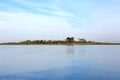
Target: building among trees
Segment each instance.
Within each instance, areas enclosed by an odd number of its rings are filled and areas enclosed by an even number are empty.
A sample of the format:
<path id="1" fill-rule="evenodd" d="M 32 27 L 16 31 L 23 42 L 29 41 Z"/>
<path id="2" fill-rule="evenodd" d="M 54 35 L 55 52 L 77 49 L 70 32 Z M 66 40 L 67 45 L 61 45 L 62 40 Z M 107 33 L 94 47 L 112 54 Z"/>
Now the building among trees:
<path id="1" fill-rule="evenodd" d="M 66 39 L 66 43 L 73 43 L 74 41 L 74 37 L 67 37 Z"/>
<path id="2" fill-rule="evenodd" d="M 81 38 L 79 38 L 78 41 L 83 43 L 87 42 L 85 39 Z"/>

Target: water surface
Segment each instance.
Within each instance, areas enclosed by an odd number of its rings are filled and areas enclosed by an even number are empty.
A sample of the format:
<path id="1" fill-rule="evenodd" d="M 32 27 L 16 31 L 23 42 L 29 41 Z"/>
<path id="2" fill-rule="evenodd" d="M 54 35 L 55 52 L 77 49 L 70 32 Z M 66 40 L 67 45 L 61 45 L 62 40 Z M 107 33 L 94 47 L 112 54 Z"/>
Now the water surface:
<path id="1" fill-rule="evenodd" d="M 91 46 L 93 45 L 77 46 L 79 45 L 73 46 L 63 46 L 52 45 L 32 46 L 24 46 L 21 45 L 17 46 L 0 46 L 0 80 L 120 80 L 120 46 L 116 46 L 112 45 L 113 46 L 101 45 L 97 46 L 95 45 Z"/>

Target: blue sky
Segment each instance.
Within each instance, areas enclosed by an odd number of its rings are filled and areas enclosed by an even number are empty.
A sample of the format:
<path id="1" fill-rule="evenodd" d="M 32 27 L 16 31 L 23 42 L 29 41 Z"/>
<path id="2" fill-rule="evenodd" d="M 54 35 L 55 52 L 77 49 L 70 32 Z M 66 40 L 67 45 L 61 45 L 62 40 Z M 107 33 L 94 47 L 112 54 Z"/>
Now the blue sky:
<path id="1" fill-rule="evenodd" d="M 68 36 L 73 36 L 77 38 L 85 38 L 88 40 L 102 41 L 113 42 L 120 42 L 120 36 L 119 38 L 120 30 L 120 5 L 120 0 L 0 0 L 0 42 L 17 41 L 27 40 L 29 39 L 33 40 L 40 39 L 63 39 Z"/>

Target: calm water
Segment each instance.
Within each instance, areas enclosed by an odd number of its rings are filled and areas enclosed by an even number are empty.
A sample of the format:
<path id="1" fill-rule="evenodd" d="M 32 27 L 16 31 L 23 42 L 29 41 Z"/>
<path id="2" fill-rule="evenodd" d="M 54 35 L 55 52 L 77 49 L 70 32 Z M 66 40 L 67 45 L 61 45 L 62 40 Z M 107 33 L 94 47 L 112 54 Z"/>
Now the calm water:
<path id="1" fill-rule="evenodd" d="M 87 46 L 89 45 L 83 46 L 54 46 L 56 45 L 50 46 L 45 46 L 47 45 L 43 46 L 0 46 L 0 80 L 120 80 L 120 46 Z"/>

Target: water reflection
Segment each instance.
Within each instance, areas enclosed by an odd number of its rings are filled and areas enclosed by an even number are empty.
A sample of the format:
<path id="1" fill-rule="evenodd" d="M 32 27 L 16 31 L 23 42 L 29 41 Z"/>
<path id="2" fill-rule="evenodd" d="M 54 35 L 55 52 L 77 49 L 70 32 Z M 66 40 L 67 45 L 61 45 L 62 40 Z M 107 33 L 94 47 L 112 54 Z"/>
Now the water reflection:
<path id="1" fill-rule="evenodd" d="M 118 46 L 57 46 L 53 45 L 55 46 L 0 46 L 0 80 L 120 80 L 120 75 L 119 77 L 120 71 L 120 56 L 119 51 L 120 47 Z M 69 57 L 69 55 L 71 56 L 73 57 Z"/>
<path id="2" fill-rule="evenodd" d="M 74 46 L 70 45 L 68 45 L 66 50 L 67 52 L 67 54 L 74 54 Z"/>
<path id="3" fill-rule="evenodd" d="M 84 55 L 85 55 L 86 50 L 86 46 L 67 46 L 66 52 L 67 51 L 66 53 L 68 54 L 75 55 L 73 54 L 77 55 L 75 54 Z"/>
<path id="4" fill-rule="evenodd" d="M 79 54 L 85 56 L 86 50 L 86 46 L 85 45 L 77 47 L 80 49 L 77 49 Z"/>

